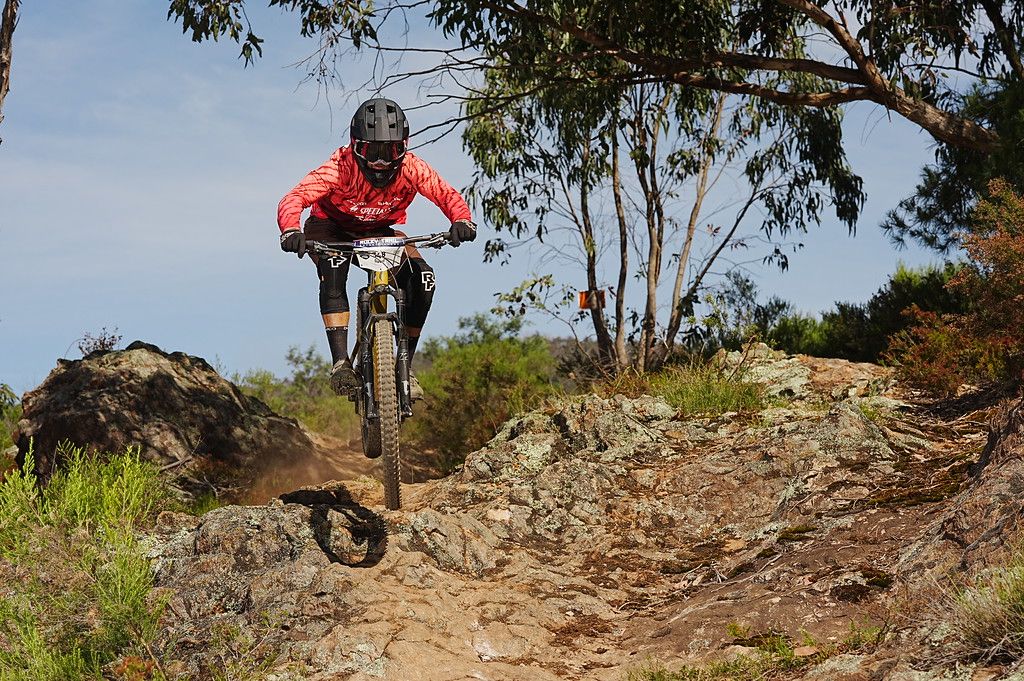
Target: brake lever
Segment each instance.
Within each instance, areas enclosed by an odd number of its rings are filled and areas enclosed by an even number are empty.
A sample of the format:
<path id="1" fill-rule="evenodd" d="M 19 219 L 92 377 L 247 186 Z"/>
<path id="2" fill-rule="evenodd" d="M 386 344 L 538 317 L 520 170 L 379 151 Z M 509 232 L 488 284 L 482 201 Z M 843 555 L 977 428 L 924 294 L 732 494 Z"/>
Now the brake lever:
<path id="1" fill-rule="evenodd" d="M 447 236 L 443 233 L 439 233 L 430 239 L 420 244 L 422 247 L 433 248 L 440 248 L 448 242 Z"/>

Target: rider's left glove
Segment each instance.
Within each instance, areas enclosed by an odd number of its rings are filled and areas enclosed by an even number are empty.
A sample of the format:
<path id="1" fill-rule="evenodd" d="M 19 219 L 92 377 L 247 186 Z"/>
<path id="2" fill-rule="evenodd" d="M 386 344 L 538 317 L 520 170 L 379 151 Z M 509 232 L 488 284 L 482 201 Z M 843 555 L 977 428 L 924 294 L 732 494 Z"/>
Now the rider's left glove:
<path id="1" fill-rule="evenodd" d="M 464 220 L 459 220 L 452 223 L 449 233 L 449 237 L 450 243 L 457 248 L 462 242 L 470 242 L 475 240 L 477 233 L 476 227 L 472 222 Z"/>
<path id="2" fill-rule="evenodd" d="M 286 252 L 295 252 L 300 259 L 305 255 L 306 249 L 306 240 L 303 232 L 298 229 L 290 229 L 285 231 L 281 234 L 280 241 L 281 249 Z"/>

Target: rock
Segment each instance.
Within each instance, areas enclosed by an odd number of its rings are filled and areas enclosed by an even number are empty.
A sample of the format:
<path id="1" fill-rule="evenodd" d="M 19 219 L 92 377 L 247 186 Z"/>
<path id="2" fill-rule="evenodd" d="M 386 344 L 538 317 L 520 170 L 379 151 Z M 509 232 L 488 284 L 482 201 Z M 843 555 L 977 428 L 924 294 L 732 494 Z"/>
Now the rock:
<path id="1" fill-rule="evenodd" d="M 23 461 L 31 446 L 37 472 L 46 477 L 60 465 L 67 451 L 60 446 L 65 441 L 99 452 L 119 452 L 128 447 L 138 447 L 143 458 L 164 469 L 182 490 L 196 494 L 213 491 L 241 492 L 251 487 L 255 478 L 272 468 L 315 478 L 331 470 L 315 445 L 295 420 L 276 415 L 263 402 L 247 396 L 223 378 L 203 359 L 178 352 L 167 353 L 154 346 L 137 341 L 120 351 L 94 352 L 80 360 L 61 361 L 41 385 L 24 396 L 22 418 L 18 424 L 18 463 Z"/>
<path id="2" fill-rule="evenodd" d="M 0 470 L 4 470 L 9 467 L 17 464 L 18 450 L 17 444 L 6 448 L 0 453 Z"/>
<path id="3" fill-rule="evenodd" d="M 797 400 L 811 400 L 832 401 L 852 397 L 861 397 L 883 392 L 893 385 L 892 371 L 872 364 L 815 358 L 803 355 L 791 356 L 772 350 L 763 343 L 755 343 L 739 351 L 728 352 L 720 351 L 714 360 L 721 366 L 744 380 L 764 384 L 767 396 Z"/>

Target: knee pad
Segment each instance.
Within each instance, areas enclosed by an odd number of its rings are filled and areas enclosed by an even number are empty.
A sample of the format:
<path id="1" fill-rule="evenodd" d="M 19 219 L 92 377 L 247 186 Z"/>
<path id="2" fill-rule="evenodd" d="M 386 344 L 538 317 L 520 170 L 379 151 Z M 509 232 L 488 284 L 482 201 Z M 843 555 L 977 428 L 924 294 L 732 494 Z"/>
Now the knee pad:
<path id="1" fill-rule="evenodd" d="M 435 277 L 434 270 L 420 256 L 408 259 L 402 268 L 397 282 L 406 294 L 406 324 L 411 327 L 418 328 L 422 327 L 432 303 L 435 287 Z"/>
<path id="2" fill-rule="evenodd" d="M 316 266 L 320 279 L 320 308 L 322 314 L 345 312 L 349 312 L 349 305 L 347 297 L 346 286 L 349 264 L 347 260 L 343 263 L 335 259 L 327 259 L 321 258 Z"/>

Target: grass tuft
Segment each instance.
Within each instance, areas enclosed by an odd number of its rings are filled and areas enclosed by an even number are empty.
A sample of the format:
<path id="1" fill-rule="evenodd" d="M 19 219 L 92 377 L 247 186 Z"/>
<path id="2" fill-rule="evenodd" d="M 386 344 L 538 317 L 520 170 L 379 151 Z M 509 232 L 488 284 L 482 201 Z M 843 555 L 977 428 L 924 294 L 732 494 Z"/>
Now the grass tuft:
<path id="1" fill-rule="evenodd" d="M 23 468 L 9 471 L 0 482 L 0 575 L 6 587 L 0 599 L 0 680 L 5 681 L 102 679 L 106 666 L 126 656 L 151 657 L 148 644 L 155 638 L 163 604 L 152 597 L 153 571 L 135 537 L 170 500 L 154 466 L 140 460 L 137 449 L 103 459 L 87 455 L 83 449 L 62 444 L 66 467 L 54 475 L 46 488 L 39 488 L 30 451 Z"/>
<path id="2" fill-rule="evenodd" d="M 606 395 L 621 394 L 633 397 L 646 394 L 662 397 L 683 416 L 715 416 L 729 412 L 749 412 L 763 409 L 766 405 L 764 390 L 760 384 L 744 381 L 740 375 L 727 372 L 709 363 L 696 362 L 686 365 L 672 365 L 653 373 L 643 374 L 628 371 L 599 388 L 599 393 Z"/>
<path id="3" fill-rule="evenodd" d="M 821 645 L 805 632 L 798 646 L 786 635 L 775 632 L 751 635 L 749 630 L 731 622 L 726 628 L 737 644 L 752 647 L 752 653 L 737 656 L 729 660 L 711 662 L 700 665 L 687 665 L 676 671 L 670 671 L 661 666 L 652 664 L 632 671 L 628 674 L 627 681 L 761 681 L 774 678 L 787 678 L 788 673 L 811 667 L 835 655 L 860 650 L 878 643 L 882 636 L 882 630 L 874 627 L 861 627 L 851 623 L 850 634 L 839 644 Z"/>
<path id="4" fill-rule="evenodd" d="M 957 659 L 1011 664 L 1024 660 L 1024 551 L 1018 546 L 1005 565 L 990 569 L 976 576 L 970 585 L 947 594 L 942 614 L 952 633 L 951 651 Z"/>

